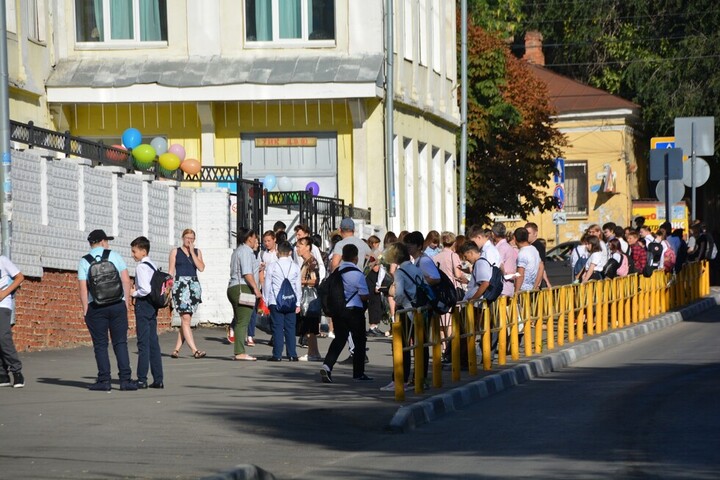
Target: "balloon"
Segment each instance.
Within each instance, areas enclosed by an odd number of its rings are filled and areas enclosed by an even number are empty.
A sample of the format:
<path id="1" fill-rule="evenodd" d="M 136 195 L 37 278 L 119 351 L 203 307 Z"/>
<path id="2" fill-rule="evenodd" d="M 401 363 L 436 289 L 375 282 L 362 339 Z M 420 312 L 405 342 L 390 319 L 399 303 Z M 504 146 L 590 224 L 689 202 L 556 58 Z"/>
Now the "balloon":
<path id="1" fill-rule="evenodd" d="M 319 186 L 316 182 L 312 181 L 314 182 L 310 182 L 306 185 L 305 190 L 308 191 L 308 190 L 311 192 L 312 196 L 317 196 L 319 193 Z"/>
<path id="2" fill-rule="evenodd" d="M 292 190 L 293 186 L 292 181 L 291 179 L 285 176 L 280 178 L 278 182 L 278 186 L 280 191 L 288 191 Z"/>
<path id="3" fill-rule="evenodd" d="M 195 159 L 188 158 L 183 161 L 180 165 L 180 169 L 185 173 L 189 175 L 194 175 L 198 174 L 201 170 L 201 165 L 199 161 Z"/>
<path id="4" fill-rule="evenodd" d="M 161 155 L 167 152 L 168 146 L 166 139 L 162 137 L 156 137 L 152 139 L 150 144 L 156 151 L 157 155 Z"/>
<path id="5" fill-rule="evenodd" d="M 159 163 L 160 167 L 166 170 L 171 172 L 175 170 L 179 167 L 181 163 L 179 158 L 175 154 L 167 152 L 159 156 Z"/>
<path id="6" fill-rule="evenodd" d="M 129 149 L 133 149 L 140 145 L 142 141 L 142 135 L 138 129 L 132 128 L 128 128 L 123 132 L 122 137 L 122 143 L 125 147 Z"/>
<path id="7" fill-rule="evenodd" d="M 121 150 L 126 153 L 117 152 L 113 150 L 106 150 L 105 156 L 109 160 L 115 162 L 122 162 L 127 160 L 130 154 L 124 146 L 115 144 L 111 146 L 116 149 Z"/>
<path id="8" fill-rule="evenodd" d="M 156 153 L 153 147 L 147 144 L 141 144 L 133 148 L 131 153 L 133 157 L 135 166 L 141 169 L 145 169 L 149 167 L 152 163 L 156 157 Z"/>
<path id="9" fill-rule="evenodd" d="M 168 148 L 168 152 L 177 155 L 181 162 L 185 159 L 186 154 L 185 150 L 183 146 L 179 144 L 173 144 Z"/>
<path id="10" fill-rule="evenodd" d="M 270 174 L 265 177 L 263 181 L 263 185 L 265 190 L 272 191 L 273 189 L 277 184 L 277 180 L 274 175 Z"/>

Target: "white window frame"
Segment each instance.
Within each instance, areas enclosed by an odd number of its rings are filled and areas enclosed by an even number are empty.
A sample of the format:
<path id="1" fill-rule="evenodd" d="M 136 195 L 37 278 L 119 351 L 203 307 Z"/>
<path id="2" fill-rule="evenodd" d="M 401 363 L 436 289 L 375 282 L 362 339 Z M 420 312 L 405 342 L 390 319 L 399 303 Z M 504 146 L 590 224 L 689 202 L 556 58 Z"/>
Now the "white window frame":
<path id="1" fill-rule="evenodd" d="M 444 51 L 442 47 L 442 42 L 444 38 L 442 34 L 441 23 L 441 17 L 443 12 L 441 8 L 441 0 L 432 0 L 431 6 L 432 10 L 431 14 L 432 18 L 432 68 L 437 73 L 441 73 L 442 69 L 442 61 L 441 56 Z"/>
<path id="2" fill-rule="evenodd" d="M 335 27 L 334 29 L 335 39 L 329 40 L 309 40 L 308 11 L 308 0 L 301 0 L 301 39 L 290 39 L 280 38 L 279 0 L 272 0 L 272 33 L 273 39 L 270 41 L 257 41 L 247 40 L 247 18 L 245 14 L 247 10 L 246 5 L 247 0 L 243 2 L 244 33 L 243 31 L 244 44 L 248 48 L 278 48 L 304 46 L 313 47 L 336 47 L 338 33 L 337 14 L 337 0 L 335 0 Z"/>
<path id="3" fill-rule="evenodd" d="M 403 45 L 403 52 L 405 60 L 413 61 L 415 56 L 414 51 L 415 48 L 413 31 L 415 23 L 413 16 L 413 0 L 404 0 L 403 7 L 403 38 L 404 36 Z"/>
<path id="4" fill-rule="evenodd" d="M 5 5 L 6 11 L 6 28 L 8 33 L 17 34 L 17 26 L 16 7 L 15 0 L 7 0 Z"/>
<path id="5" fill-rule="evenodd" d="M 27 12 L 27 16 L 28 26 L 27 24 L 28 39 L 37 43 L 46 44 L 46 18 L 45 20 L 46 11 L 45 0 L 26 0 Z"/>
<path id="6" fill-rule="evenodd" d="M 111 34 L 111 25 L 110 4 L 111 0 L 103 0 L 103 31 L 108 32 L 104 41 L 88 42 L 79 41 L 76 37 L 76 46 L 79 50 L 88 49 L 102 49 L 125 48 L 129 47 L 138 48 L 154 48 L 168 46 L 168 40 L 156 41 L 144 41 L 140 40 L 140 11 L 139 6 L 140 0 L 132 0 L 133 16 L 133 39 L 124 39 L 114 40 L 110 38 Z M 169 5 L 168 5 L 164 13 L 167 17 Z M 75 22 L 77 17 L 74 11 L 73 18 Z M 73 0 L 73 10 L 77 2 Z"/>
<path id="7" fill-rule="evenodd" d="M 565 184 L 566 206 L 570 191 L 567 187 L 567 181 L 568 177 L 567 172 L 569 168 L 578 167 L 583 167 L 585 172 L 585 212 L 565 212 L 569 218 L 584 218 L 589 216 L 590 204 L 589 185 L 590 181 L 589 176 L 589 167 L 587 161 L 571 161 L 565 160 L 565 167 L 566 171 L 565 180 L 566 180 Z M 576 198 L 576 203 L 580 203 L 577 200 Z"/>
<path id="8" fill-rule="evenodd" d="M 429 47 L 428 43 L 429 39 L 428 24 L 428 10 L 430 7 L 428 4 L 428 0 L 418 0 L 418 61 L 421 66 L 429 66 Z"/>

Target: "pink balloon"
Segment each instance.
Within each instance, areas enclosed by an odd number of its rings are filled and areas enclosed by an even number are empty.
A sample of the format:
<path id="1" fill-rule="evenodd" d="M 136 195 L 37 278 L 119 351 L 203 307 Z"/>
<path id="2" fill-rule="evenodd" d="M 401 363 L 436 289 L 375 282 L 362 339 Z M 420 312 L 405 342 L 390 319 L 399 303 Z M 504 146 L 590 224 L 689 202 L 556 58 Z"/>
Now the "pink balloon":
<path id="1" fill-rule="evenodd" d="M 168 148 L 168 152 L 174 154 L 179 158 L 181 162 L 185 159 L 186 154 L 185 150 L 183 146 L 179 144 L 173 144 Z"/>

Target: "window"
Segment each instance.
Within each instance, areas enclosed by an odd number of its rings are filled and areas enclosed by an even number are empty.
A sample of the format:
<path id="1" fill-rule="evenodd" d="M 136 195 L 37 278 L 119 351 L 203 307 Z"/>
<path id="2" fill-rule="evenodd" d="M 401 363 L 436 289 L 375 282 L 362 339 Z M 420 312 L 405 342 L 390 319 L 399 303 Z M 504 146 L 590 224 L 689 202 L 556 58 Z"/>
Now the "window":
<path id="1" fill-rule="evenodd" d="M 565 181 L 564 185 L 565 191 L 565 204 L 564 209 L 569 216 L 588 216 L 588 183 L 587 162 L 566 162 L 565 167 Z"/>
<path id="2" fill-rule="evenodd" d="M 167 41 L 167 0 L 75 0 L 76 30 L 77 42 L 127 43 Z"/>
<path id="3" fill-rule="evenodd" d="M 246 30 L 246 42 L 264 42 L 297 43 L 331 41 L 334 45 L 335 35 L 335 0 L 246 0 L 245 24 Z"/>
<path id="4" fill-rule="evenodd" d="M 45 23 L 45 0 L 28 0 L 26 4 L 27 6 L 28 32 L 28 38 L 44 44 L 46 40 Z"/>
<path id="5" fill-rule="evenodd" d="M 6 13 L 6 28 L 9 33 L 17 33 L 17 25 L 16 14 L 15 1 L 11 0 L 10 1 L 6 1 L 5 5 Z"/>

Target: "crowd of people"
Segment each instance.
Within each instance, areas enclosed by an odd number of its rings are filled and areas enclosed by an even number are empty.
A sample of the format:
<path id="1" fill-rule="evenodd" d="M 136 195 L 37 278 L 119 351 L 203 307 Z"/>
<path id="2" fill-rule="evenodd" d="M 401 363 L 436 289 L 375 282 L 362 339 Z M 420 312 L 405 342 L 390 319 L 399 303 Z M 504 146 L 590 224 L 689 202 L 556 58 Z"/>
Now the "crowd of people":
<path id="1" fill-rule="evenodd" d="M 333 383 L 332 371 L 347 343 L 351 355 L 341 363 L 353 364 L 352 378 L 360 382 L 374 380 L 365 373 L 367 338 L 390 336 L 379 327 L 395 317 L 395 311 L 426 305 L 437 289 L 451 287 L 456 301 L 492 301 L 499 295 L 510 297 L 516 293 L 552 287 L 545 271 L 545 242 L 538 238 L 538 226 L 531 222 L 510 232 L 501 221 L 488 228 L 472 225 L 463 236 L 447 232 L 387 232 L 382 240 L 374 235 L 365 240 L 355 235 L 354 220 L 345 217 L 325 252 L 320 238 L 305 225 L 295 225 L 293 245 L 282 222 L 262 234 L 245 228 L 236 233 L 238 246 L 231 255 L 227 297 L 234 315 L 227 339 L 233 344 L 235 361 L 257 361 L 247 348 L 254 347 L 256 321 L 270 318 L 272 354 L 267 361 L 321 362 L 320 377 L 324 383 Z M 108 349 L 111 342 L 117 362 L 121 390 L 128 391 L 149 388 L 164 389 L 162 361 L 157 330 L 158 306 L 151 300 L 157 266 L 150 258 L 150 240 L 140 236 L 131 243 L 132 256 L 137 263 L 135 280 L 131 280 L 123 257 L 109 247 L 112 238 L 102 230 L 95 230 L 88 235 L 90 250 L 78 263 L 79 292 L 85 320 L 93 345 L 98 374 L 89 390 L 111 391 L 111 370 Z M 695 221 L 686 240 L 681 229 L 671 229 L 668 222 L 653 232 L 639 216 L 633 229 L 609 223 L 589 226 L 570 255 L 574 282 L 586 282 L 636 273 L 650 276 L 654 270 L 677 273 L 687 261 L 716 259 L 717 246 L 704 224 Z M 187 344 L 194 359 L 204 358 L 207 354 L 196 346 L 191 325 L 192 317 L 202 300 L 202 290 L 196 274 L 205 268 L 201 250 L 195 247 L 196 233 L 189 228 L 182 232 L 182 245 L 169 254 L 169 274 L 173 277 L 172 304 L 181 321 L 171 358 L 179 358 L 183 344 Z M 5 257 L 0 257 L 0 357 L 3 369 L 0 373 L 0 386 L 24 387 L 22 366 L 12 341 L 13 293 L 23 281 L 23 274 Z M 341 310 L 330 318 L 323 316 L 322 282 L 336 272 L 341 281 L 341 291 L 333 292 Z M 135 309 L 138 354 L 137 375 L 133 380 L 127 343 L 128 309 Z M 450 313 L 440 314 L 441 336 L 447 338 L 453 334 Z M 317 338 L 325 335 L 332 340 L 325 357 L 319 350 Z M 410 353 L 404 355 L 404 385 L 409 389 Z M 412 338 L 410 315 L 398 316 Z M 382 390 L 395 390 L 393 380 Z M 308 353 L 298 356 L 298 347 L 306 348 Z M 443 361 L 448 361 L 448 350 L 444 345 Z"/>

